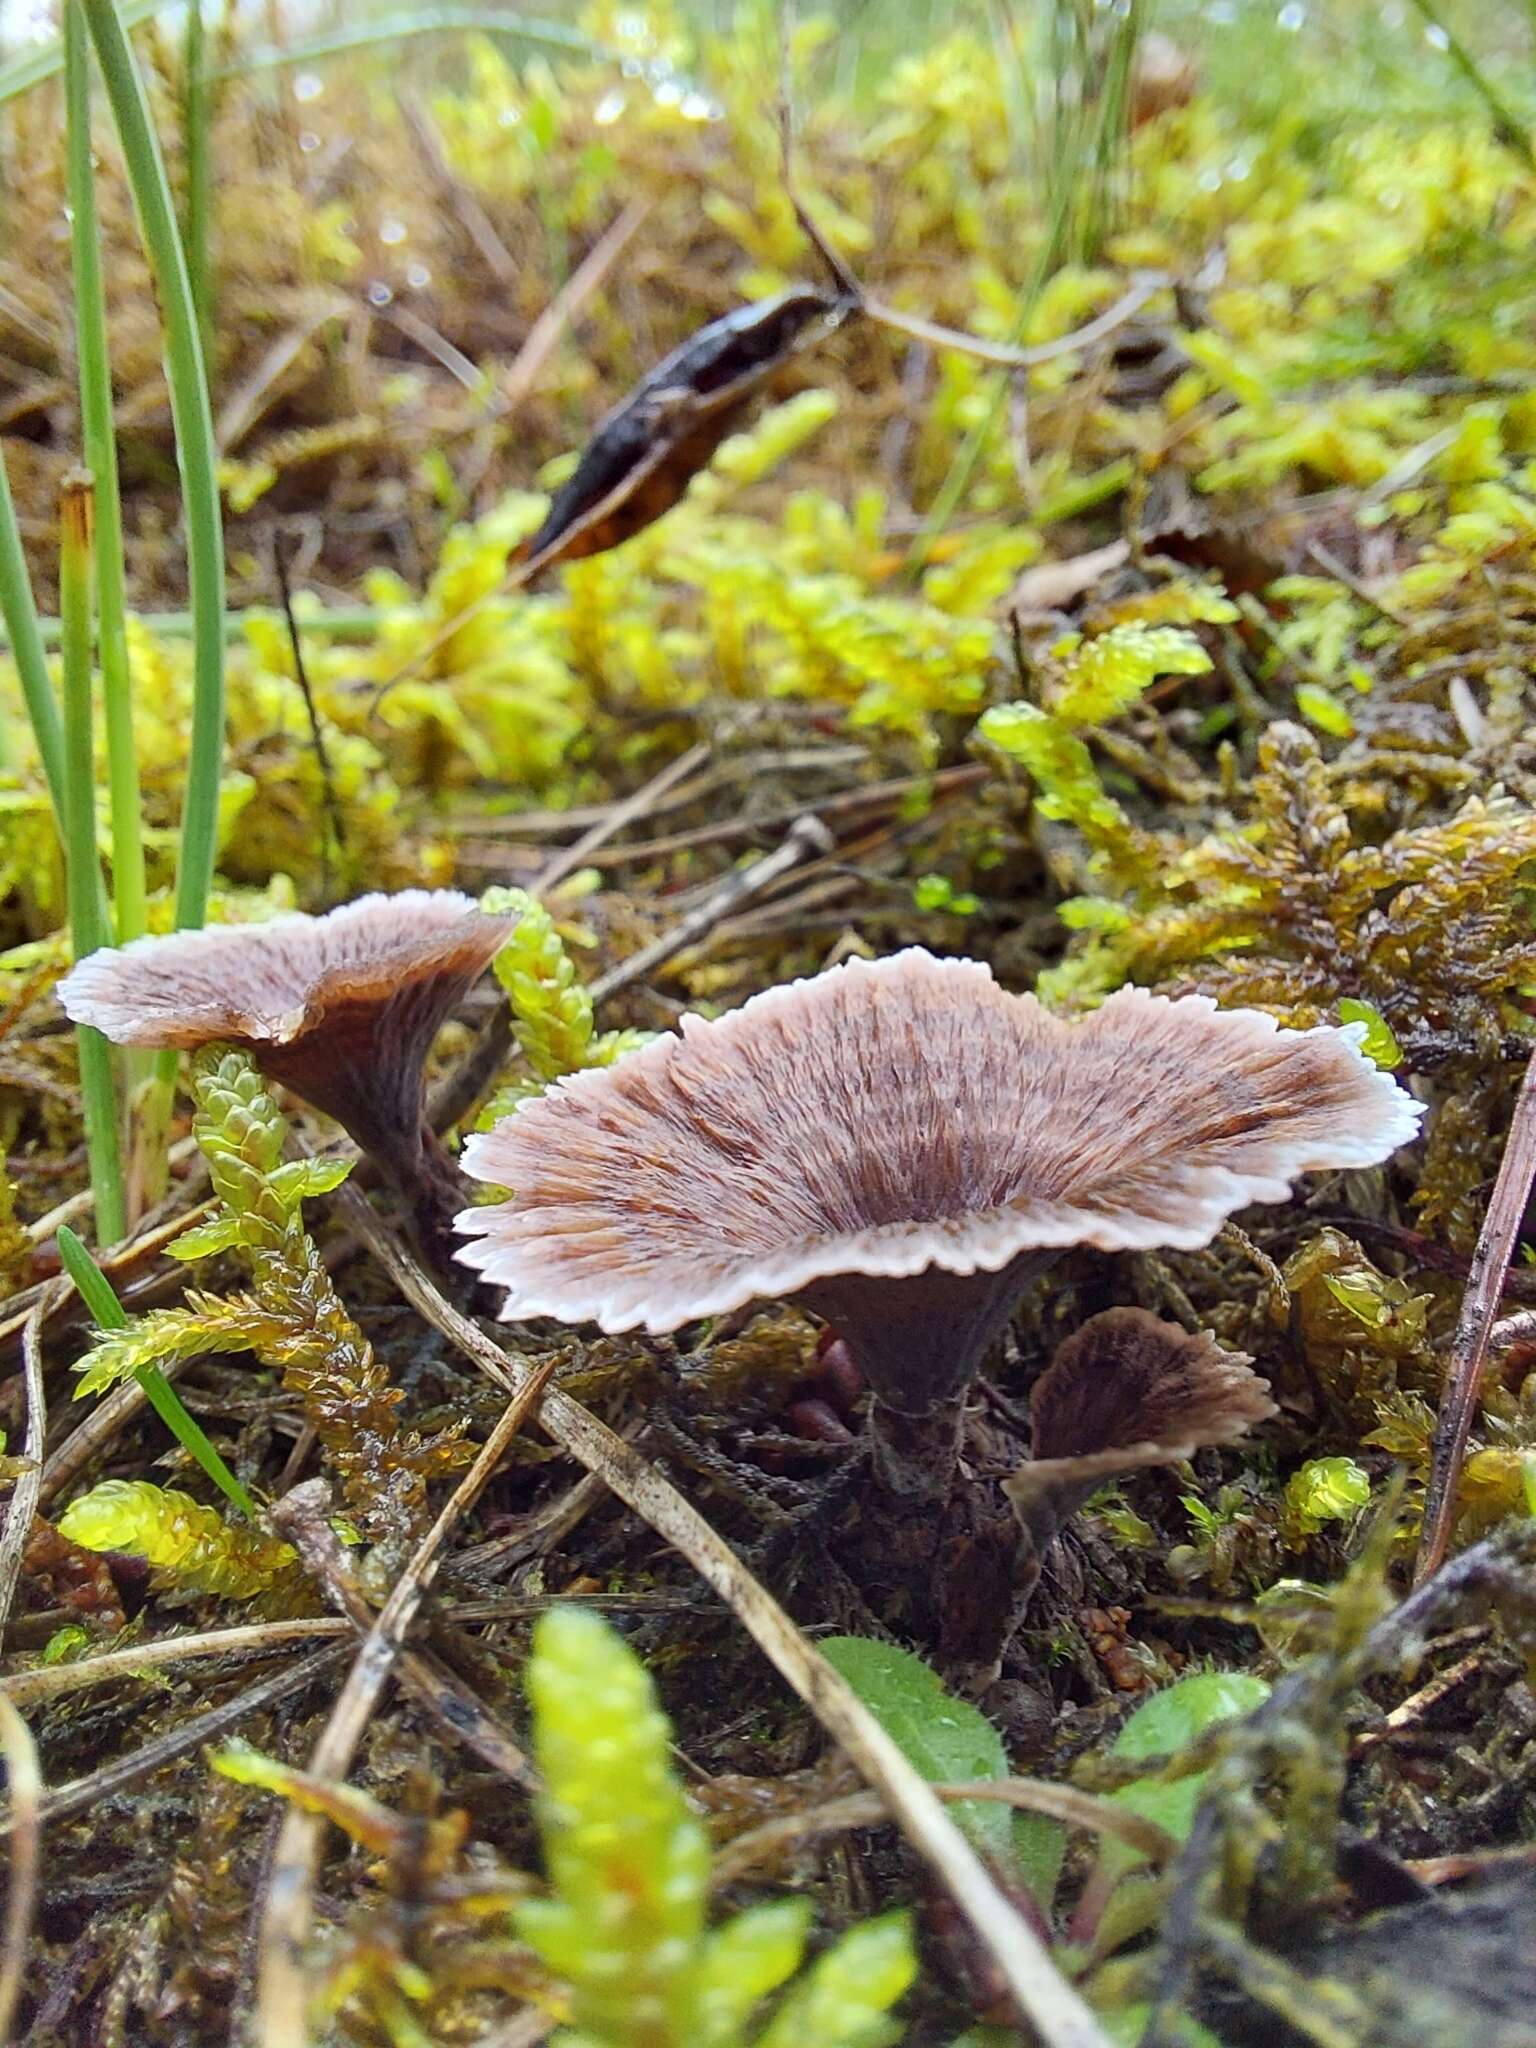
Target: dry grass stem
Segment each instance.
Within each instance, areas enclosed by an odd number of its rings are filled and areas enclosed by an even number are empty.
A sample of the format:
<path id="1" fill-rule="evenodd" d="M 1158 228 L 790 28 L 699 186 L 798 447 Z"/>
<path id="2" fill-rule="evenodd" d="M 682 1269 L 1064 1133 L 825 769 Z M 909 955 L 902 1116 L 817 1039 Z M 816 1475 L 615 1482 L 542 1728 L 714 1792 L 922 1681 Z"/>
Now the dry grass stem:
<path id="1" fill-rule="evenodd" d="M 554 1364 L 552 1357 L 519 1388 L 479 1453 L 406 1566 L 359 1651 L 309 1762 L 312 1777 L 339 1781 L 345 1777 L 409 1629 L 439 1563 L 444 1542 L 461 1516 L 470 1508 L 539 1401 Z M 305 1948 L 312 1917 L 315 1866 L 324 1823 L 322 1817 L 291 1806 L 285 1817 L 271 1866 L 262 1921 L 258 1970 L 258 2019 L 264 2048 L 298 2048 L 308 2040 Z"/>
<path id="2" fill-rule="evenodd" d="M 230 1699 L 193 1716 L 136 1751 L 44 1793 L 38 1817 L 43 1825 L 89 1809 L 100 1800 L 113 1796 L 210 1743 L 223 1738 L 244 1721 L 305 1690 L 344 1657 L 344 1646 L 333 1642 Z M 11 1837 L 17 1826 L 17 1816 L 9 1810 L 0 1817 L 0 1839 Z"/>
<path id="3" fill-rule="evenodd" d="M 69 1282 L 54 1281 L 37 1302 L 27 1320 L 23 1335 L 23 1389 L 26 1408 L 26 1425 L 22 1452 L 28 1463 L 13 1488 L 0 1541 L 0 1642 L 1 1644 L 19 1579 L 23 1551 L 41 1495 L 46 1434 L 46 1406 L 42 1362 L 42 1330 L 54 1297 L 68 1291 Z"/>
<path id="4" fill-rule="evenodd" d="M 317 1617 L 250 1624 L 136 1644 L 128 1648 L 100 1653 L 70 1664 L 44 1666 L 0 1677 L 0 1698 L 18 1706 L 29 1706 L 121 1678 L 195 1659 L 247 1655 L 265 1655 L 296 1641 L 351 1635 L 351 1625 L 341 1618 Z"/>
<path id="5" fill-rule="evenodd" d="M 10 1796 L 11 1836 L 3 1930 L 0 1934 L 0 2044 L 8 2044 L 26 1967 L 40 1863 L 43 1786 L 35 1744 L 25 1721 L 10 1700 L 0 1695 L 0 1751 L 5 1759 Z"/>
<path id="6" fill-rule="evenodd" d="M 1164 1829 L 1121 1804 L 1085 1793 L 1071 1786 L 1022 1778 L 935 1784 L 932 1789 L 945 1802 L 978 1800 L 1009 1805 L 1122 1841 L 1160 1865 L 1177 1853 L 1177 1842 Z M 712 1866 L 712 1881 L 717 1887 L 736 1882 L 801 1843 L 820 1836 L 878 1826 L 891 1820 L 888 1802 L 877 1793 L 859 1792 L 795 1814 L 776 1817 L 734 1838 L 719 1851 Z"/>
<path id="7" fill-rule="evenodd" d="M 1535 1057 L 1526 1068 L 1516 1100 L 1507 1141 L 1471 1265 L 1454 1340 L 1434 1440 L 1415 1575 L 1416 1585 L 1436 1571 L 1445 1559 L 1455 1514 L 1459 1479 L 1478 1402 L 1490 1338 L 1536 1173 L 1536 1061 Z"/>

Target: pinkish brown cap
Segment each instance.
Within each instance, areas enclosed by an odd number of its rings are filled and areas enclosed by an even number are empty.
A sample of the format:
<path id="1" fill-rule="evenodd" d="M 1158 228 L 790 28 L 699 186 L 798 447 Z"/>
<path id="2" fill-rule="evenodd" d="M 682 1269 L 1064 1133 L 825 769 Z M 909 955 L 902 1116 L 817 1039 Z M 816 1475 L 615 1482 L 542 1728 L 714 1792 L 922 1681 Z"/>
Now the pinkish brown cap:
<path id="1" fill-rule="evenodd" d="M 424 1064 L 436 1032 L 505 940 L 516 919 L 480 913 L 472 898 L 452 891 L 408 891 L 393 895 L 371 894 L 321 916 L 295 914 L 257 925 L 210 927 L 137 940 L 122 949 L 102 949 L 79 963 L 59 985 L 59 998 L 72 1022 L 94 1026 L 117 1044 L 191 1049 L 221 1041 L 247 1049 L 263 1071 L 339 1122 L 366 1152 L 387 1157 L 415 1144 L 421 1121 Z"/>
<path id="2" fill-rule="evenodd" d="M 1141 1309 L 1124 1306 L 1094 1316 L 1062 1344 L 1032 1393 L 1033 1455 L 1003 1486 L 1040 1547 L 1099 1486 L 1136 1469 L 1182 1462 L 1202 1448 L 1231 1442 L 1277 1412 L 1266 1381 L 1255 1374 L 1246 1355 L 1223 1351 L 1208 1333 L 1192 1334 Z"/>
<path id="3" fill-rule="evenodd" d="M 503 1315 L 665 1331 L 761 1298 L 799 1297 L 839 1326 L 880 1398 L 918 1411 L 965 1385 L 1031 1271 L 1071 1244 L 1114 1250 L 1205 1245 L 1235 1209 L 1285 1198 L 1295 1177 L 1318 1168 L 1375 1165 L 1416 1134 L 1420 1107 L 1358 1050 L 1359 1027 L 1282 1030 L 1269 1015 L 1124 989 L 1089 1016 L 1069 1022 L 997 986 L 986 966 L 911 950 L 767 991 L 716 1022 L 686 1016 L 680 1030 L 610 1067 L 574 1075 L 466 1145 L 461 1163 L 470 1176 L 512 1189 L 510 1200 L 461 1215 L 462 1260 L 508 1290 Z"/>

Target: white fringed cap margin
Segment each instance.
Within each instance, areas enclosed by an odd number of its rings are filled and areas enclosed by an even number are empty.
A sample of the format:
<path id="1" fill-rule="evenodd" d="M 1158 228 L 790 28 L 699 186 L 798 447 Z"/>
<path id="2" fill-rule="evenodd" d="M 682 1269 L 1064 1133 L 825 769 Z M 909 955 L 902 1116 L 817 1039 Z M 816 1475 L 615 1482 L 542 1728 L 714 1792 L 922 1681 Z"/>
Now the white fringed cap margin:
<path id="1" fill-rule="evenodd" d="M 785 1298 L 833 1275 L 997 1274 L 1025 1252 L 1086 1244 L 1108 1251 L 1206 1245 L 1236 1209 L 1284 1199 L 1301 1173 L 1376 1165 L 1416 1135 L 1422 1107 L 1359 1050 L 1364 1026 L 1283 1030 L 1269 1014 L 1128 987 L 1082 1018 L 1065 1020 L 998 986 L 984 963 L 938 959 L 916 948 L 767 990 L 715 1022 L 688 1014 L 679 1031 L 606 1068 L 573 1075 L 465 1145 L 461 1164 L 470 1176 L 512 1191 L 508 1200 L 461 1213 L 459 1259 L 507 1290 L 503 1319 L 542 1317 L 661 1332 L 762 1299 Z"/>

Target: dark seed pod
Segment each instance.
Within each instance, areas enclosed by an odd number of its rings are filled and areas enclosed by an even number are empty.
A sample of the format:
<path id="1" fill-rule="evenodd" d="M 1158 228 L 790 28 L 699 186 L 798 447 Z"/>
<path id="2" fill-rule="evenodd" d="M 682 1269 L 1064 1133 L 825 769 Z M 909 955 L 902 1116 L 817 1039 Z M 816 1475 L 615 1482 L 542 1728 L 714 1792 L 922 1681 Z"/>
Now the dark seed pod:
<path id="1" fill-rule="evenodd" d="M 709 460 L 746 405 L 786 362 L 814 321 L 838 322 L 852 307 L 827 291 L 797 286 L 769 300 L 741 307 L 701 328 L 651 370 L 601 422 L 567 483 L 558 491 L 542 525 L 518 551 L 524 582 L 543 568 L 611 549 L 652 523 L 681 498 L 690 480 Z"/>

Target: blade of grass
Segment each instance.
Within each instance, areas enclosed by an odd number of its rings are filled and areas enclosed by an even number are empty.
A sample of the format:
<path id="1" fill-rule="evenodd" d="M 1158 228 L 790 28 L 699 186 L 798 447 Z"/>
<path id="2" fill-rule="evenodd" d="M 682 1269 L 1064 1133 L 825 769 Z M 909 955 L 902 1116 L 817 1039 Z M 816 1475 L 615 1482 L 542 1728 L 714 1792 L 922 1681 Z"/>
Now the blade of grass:
<path id="1" fill-rule="evenodd" d="M 372 639 L 391 612 L 379 607 L 361 606 L 306 610 L 302 626 L 307 637 L 362 642 Z M 140 623 L 153 637 L 183 640 L 192 636 L 193 622 L 190 612 L 141 612 L 134 614 Z M 232 641 L 245 634 L 247 618 L 271 616 L 268 606 L 256 606 L 245 610 L 234 609 L 225 613 L 225 637 Z M 58 645 L 59 620 L 45 615 L 37 620 L 41 644 L 45 648 Z M 0 650 L 8 649 L 11 639 L 3 617 L 0 613 Z"/>
<path id="2" fill-rule="evenodd" d="M 37 613 L 3 454 L 0 450 L 0 610 L 41 761 L 61 840 L 63 835 L 64 752 L 61 716 L 46 663 L 43 632 Z"/>
<path id="3" fill-rule="evenodd" d="M 404 39 L 446 33 L 476 33 L 543 45 L 590 59 L 619 61 L 620 53 L 564 23 L 471 6 L 446 6 L 383 16 L 354 27 L 326 31 L 306 39 L 254 48 L 209 75 L 215 78 L 241 76 L 260 69 L 281 68 L 382 45 L 392 46 Z"/>
<path id="4" fill-rule="evenodd" d="M 67 161 L 81 425 L 85 464 L 95 479 L 97 646 L 104 702 L 112 855 L 112 888 L 117 943 L 125 944 L 146 930 L 146 895 L 141 796 L 133 728 L 132 691 L 128 652 L 122 524 L 105 300 L 92 160 L 88 34 L 79 0 L 65 0 L 64 33 Z"/>
<path id="5" fill-rule="evenodd" d="M 259 1512 L 256 1505 L 158 1367 L 141 1368 L 136 1377 L 147 1399 L 177 1441 L 240 1512 L 255 1524 Z M 83 1241 L 65 1224 L 56 1233 L 61 1261 L 88 1312 L 102 1330 L 126 1329 L 129 1319 L 109 1281 L 95 1263 Z"/>
<path id="6" fill-rule="evenodd" d="M 77 960 L 112 942 L 101 890 L 95 828 L 95 771 L 92 726 L 92 484 L 88 472 L 74 471 L 63 480 L 60 501 L 60 604 L 64 630 L 62 646 L 65 828 L 64 837 L 72 944 Z M 113 1245 L 126 1234 L 126 1216 L 118 1127 L 116 1084 L 109 1042 L 91 1026 L 79 1026 L 76 1032 L 86 1140 L 99 1242 Z"/>
<path id="7" fill-rule="evenodd" d="M 1529 131 L 1517 118 L 1469 47 L 1446 20 L 1434 0 L 1410 0 L 1441 48 L 1486 107 L 1498 139 L 1521 159 L 1528 168 L 1536 168 L 1536 154 Z"/>
<path id="8" fill-rule="evenodd" d="M 144 89 L 115 0 L 78 0 L 85 13 L 122 149 L 163 321 L 166 369 L 182 485 L 193 640 L 193 705 L 175 901 L 177 926 L 199 926 L 204 921 L 214 868 L 224 732 L 224 581 L 223 536 L 211 408 L 195 303 L 168 180 Z"/>
<path id="9" fill-rule="evenodd" d="M 206 42 L 202 0 L 190 0 L 186 10 L 182 55 L 182 122 L 185 177 L 183 232 L 189 275 L 205 364 L 212 362 L 214 323 L 210 225 L 211 183 L 209 150 L 210 94 L 206 68 Z"/>
<path id="10" fill-rule="evenodd" d="M 55 38 L 12 58 L 0 66 L 0 105 L 57 75 L 62 68 L 64 59 L 62 38 Z M 125 28 L 131 28 L 151 18 L 169 4 L 169 0 L 126 0 L 120 13 Z"/>

